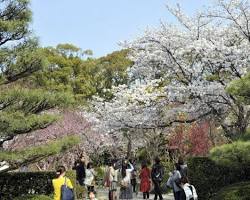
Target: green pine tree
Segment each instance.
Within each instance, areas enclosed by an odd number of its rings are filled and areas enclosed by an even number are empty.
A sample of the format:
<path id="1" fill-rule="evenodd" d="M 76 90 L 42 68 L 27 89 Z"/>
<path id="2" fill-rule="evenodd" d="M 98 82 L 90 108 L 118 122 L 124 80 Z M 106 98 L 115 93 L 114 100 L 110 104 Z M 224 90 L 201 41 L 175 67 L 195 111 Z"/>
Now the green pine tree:
<path id="1" fill-rule="evenodd" d="M 76 137 L 65 138 L 59 141 L 53 142 L 43 146 L 12 152 L 8 152 L 3 149 L 3 143 L 14 138 L 16 135 L 29 133 L 35 130 L 47 127 L 59 117 L 45 113 L 47 109 L 66 107 L 73 103 L 74 99 L 70 93 L 64 92 L 57 93 L 44 89 L 38 89 L 32 86 L 29 82 L 29 77 L 46 67 L 47 63 L 43 53 L 39 47 L 37 40 L 30 36 L 29 24 L 32 16 L 29 6 L 29 0 L 0 0 L 0 161 L 7 161 L 10 167 L 8 170 L 17 168 L 24 163 L 28 164 L 66 149 L 77 143 Z"/>
<path id="2" fill-rule="evenodd" d="M 232 81 L 230 85 L 228 86 L 227 91 L 229 94 L 233 95 L 238 98 L 239 101 L 245 103 L 246 105 L 250 105 L 250 71 L 249 73 L 240 79 L 239 79 Z M 250 116 L 250 113 L 249 114 Z"/>

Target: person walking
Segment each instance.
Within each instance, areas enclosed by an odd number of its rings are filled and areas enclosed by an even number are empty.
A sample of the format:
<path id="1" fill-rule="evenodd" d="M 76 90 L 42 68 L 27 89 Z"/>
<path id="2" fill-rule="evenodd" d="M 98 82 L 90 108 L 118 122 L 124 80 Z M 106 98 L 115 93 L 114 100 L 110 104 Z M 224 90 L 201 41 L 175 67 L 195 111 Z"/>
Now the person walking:
<path id="1" fill-rule="evenodd" d="M 95 172 L 93 166 L 93 165 L 90 161 L 87 165 L 87 169 L 85 171 L 86 176 L 85 179 L 84 184 L 86 185 L 88 193 L 89 195 L 89 192 L 94 192 L 94 187 L 95 183 L 94 185 L 95 177 Z"/>
<path id="2" fill-rule="evenodd" d="M 162 194 L 161 187 L 161 183 L 163 178 L 164 172 L 163 166 L 160 164 L 160 160 L 157 156 L 155 159 L 155 162 L 152 168 L 151 175 L 152 180 L 154 185 L 154 191 L 155 195 L 154 200 L 157 200 L 158 195 L 160 200 L 162 200 L 163 199 Z"/>
<path id="3" fill-rule="evenodd" d="M 137 179 L 136 181 L 137 177 L 137 174 L 136 161 L 131 159 L 129 161 L 131 165 L 132 165 L 134 169 L 131 173 L 131 183 L 133 191 L 135 194 L 137 191 L 136 187 L 137 185 Z"/>
<path id="4" fill-rule="evenodd" d="M 146 162 L 143 162 L 141 166 L 141 169 L 139 177 L 140 179 L 140 190 L 143 194 L 143 199 L 149 199 L 149 192 L 151 188 L 151 180 L 150 182 L 151 174 L 149 167 L 148 169 Z"/>
<path id="5" fill-rule="evenodd" d="M 178 162 L 178 163 L 180 166 L 180 172 L 182 177 L 187 177 L 188 175 L 188 167 L 186 163 L 184 161 L 183 157 L 179 157 Z"/>
<path id="6" fill-rule="evenodd" d="M 84 186 L 84 180 L 86 176 L 85 171 L 85 161 L 83 156 L 81 156 L 74 164 L 73 170 L 76 170 L 76 179 L 78 184 L 82 186 Z"/>
<path id="7" fill-rule="evenodd" d="M 133 194 L 131 182 L 131 174 L 134 169 L 132 164 L 125 160 L 124 162 L 123 160 L 121 172 L 122 178 L 120 186 L 120 192 L 119 199 L 125 199 L 123 200 L 131 199 L 133 198 Z"/>
<path id="8" fill-rule="evenodd" d="M 109 166 L 108 172 L 109 174 L 108 179 L 110 180 L 107 182 L 111 183 L 109 185 L 109 200 L 117 200 L 117 191 L 118 175 L 118 171 L 119 170 L 115 169 L 115 162 L 111 162 Z"/>
<path id="9" fill-rule="evenodd" d="M 64 184 L 69 188 L 73 190 L 73 186 L 70 180 L 70 179 L 65 176 L 66 170 L 64 166 L 58 166 L 56 170 L 56 176 L 58 177 L 52 180 L 52 184 L 54 189 L 54 200 L 59 200 L 63 199 L 61 195 L 62 191 L 62 187 Z M 73 192 L 72 193 L 73 195 Z"/>
<path id="10" fill-rule="evenodd" d="M 182 189 L 181 184 L 181 179 L 182 177 L 180 172 L 181 168 L 179 164 L 177 163 L 175 163 L 175 170 L 171 173 L 170 174 L 169 181 L 168 181 L 170 186 L 173 190 L 175 200 L 181 200 L 181 193 Z"/>

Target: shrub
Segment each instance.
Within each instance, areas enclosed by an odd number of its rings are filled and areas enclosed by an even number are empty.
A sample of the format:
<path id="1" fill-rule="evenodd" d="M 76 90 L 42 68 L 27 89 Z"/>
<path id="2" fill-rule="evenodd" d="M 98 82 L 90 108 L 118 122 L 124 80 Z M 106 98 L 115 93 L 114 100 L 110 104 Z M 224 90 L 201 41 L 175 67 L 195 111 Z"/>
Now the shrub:
<path id="1" fill-rule="evenodd" d="M 137 156 L 140 163 L 146 160 L 148 160 L 149 156 L 147 151 L 146 148 L 142 148 L 137 151 Z"/>
<path id="2" fill-rule="evenodd" d="M 85 192 L 85 187 L 78 184 L 77 185 L 76 178 L 76 172 L 74 170 L 70 170 L 66 172 L 66 176 L 70 179 L 73 185 L 76 197 L 80 199 L 82 199 L 85 194 L 86 190 Z"/>
<path id="3" fill-rule="evenodd" d="M 96 184 L 98 185 L 102 185 L 104 176 L 105 174 L 105 167 L 104 166 L 100 166 L 96 168 L 95 167 L 96 175 Z"/>
<path id="4" fill-rule="evenodd" d="M 249 197 L 250 191 L 250 182 L 243 182 L 235 184 L 234 184 L 221 189 L 212 199 L 213 200 L 250 200 L 250 195 Z"/>
<path id="5" fill-rule="evenodd" d="M 53 191 L 52 183 L 52 179 L 56 176 L 54 172 L 27 172 L 25 173 L 8 173 L 0 174 L 0 183 L 1 199 L 6 200 L 14 199 L 16 197 L 31 194 L 41 194 L 48 195 L 52 193 Z"/>
<path id="6" fill-rule="evenodd" d="M 163 182 L 167 182 L 167 181 L 169 177 L 169 172 L 172 172 L 175 168 L 174 163 L 168 160 L 164 159 L 162 159 L 161 164 L 163 165 L 164 169 L 164 171 Z"/>
<path id="7" fill-rule="evenodd" d="M 167 181 L 169 177 L 169 172 L 172 172 L 174 168 L 174 166 L 173 162 L 172 162 L 168 160 L 163 158 L 161 161 L 161 163 L 164 168 L 164 172 L 163 179 L 161 187 L 162 191 L 164 194 L 168 193 L 172 191 L 172 189 L 170 189 L 167 185 Z"/>
<path id="8" fill-rule="evenodd" d="M 17 172 L 15 173 L 6 173 L 0 174 L 0 194 L 1 200 L 8 200 L 13 199 L 18 197 L 19 198 L 37 198 L 39 199 L 33 199 L 36 200 L 40 200 L 39 198 L 43 198 L 47 197 L 42 195 L 52 195 L 53 193 L 52 179 L 55 178 L 55 172 Z M 77 198 L 82 198 L 85 193 L 85 188 L 76 183 L 76 176 L 75 171 L 67 171 L 66 175 L 71 181 L 75 189 L 76 194 Z M 41 195 L 39 196 L 32 196 L 33 195 Z M 31 195 L 31 196 L 27 196 L 27 195 Z"/>
<path id="9" fill-rule="evenodd" d="M 243 165 L 247 165 L 250 164 L 250 141 L 246 142 L 241 141 L 237 141 L 230 144 L 226 144 L 218 147 L 213 148 L 210 152 L 210 156 L 212 159 L 213 160 L 219 164 L 224 165 L 239 167 Z"/>
<path id="10" fill-rule="evenodd" d="M 26 196 L 18 197 L 13 200 L 52 200 L 54 199 L 48 196 L 42 195 L 28 195 Z"/>
<path id="11" fill-rule="evenodd" d="M 198 194 L 200 198 L 198 199 L 206 200 L 210 198 L 214 195 L 214 193 L 221 189 L 223 187 L 228 185 L 246 180 L 250 180 L 250 170 L 246 171 L 242 171 L 242 167 L 237 167 L 221 165 L 217 163 L 209 158 L 205 157 L 193 157 L 188 160 L 188 175 L 191 183 L 196 187 Z"/>
<path id="12" fill-rule="evenodd" d="M 239 139 L 243 141 L 250 141 L 250 128 L 248 129 L 247 130 Z"/>

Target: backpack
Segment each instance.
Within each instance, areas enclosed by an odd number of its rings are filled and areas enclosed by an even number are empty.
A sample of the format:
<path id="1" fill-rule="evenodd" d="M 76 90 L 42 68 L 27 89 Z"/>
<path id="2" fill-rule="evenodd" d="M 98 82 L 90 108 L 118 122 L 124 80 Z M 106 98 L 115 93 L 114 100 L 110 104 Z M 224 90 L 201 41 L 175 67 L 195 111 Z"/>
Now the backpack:
<path id="1" fill-rule="evenodd" d="M 190 185 L 188 187 L 190 190 L 192 194 L 192 197 L 188 197 L 190 198 L 187 200 L 197 200 L 197 196 L 195 197 L 193 190 L 194 186 Z M 187 198 L 186 194 L 184 190 L 184 189 L 181 190 L 180 199 L 182 200 L 186 200 Z"/>
<path id="2" fill-rule="evenodd" d="M 152 179 L 156 181 L 162 181 L 163 177 L 162 170 L 161 166 L 155 166 L 152 171 Z"/>
<path id="3" fill-rule="evenodd" d="M 66 177 L 65 176 L 65 181 L 63 185 L 61 187 L 61 200 L 74 200 L 74 194 L 73 189 L 69 188 L 67 185 L 66 181 Z"/>
<path id="4" fill-rule="evenodd" d="M 188 199 L 190 200 L 194 200 L 193 193 L 193 189 L 191 185 L 189 186 L 188 186 L 192 193 L 192 197 Z"/>

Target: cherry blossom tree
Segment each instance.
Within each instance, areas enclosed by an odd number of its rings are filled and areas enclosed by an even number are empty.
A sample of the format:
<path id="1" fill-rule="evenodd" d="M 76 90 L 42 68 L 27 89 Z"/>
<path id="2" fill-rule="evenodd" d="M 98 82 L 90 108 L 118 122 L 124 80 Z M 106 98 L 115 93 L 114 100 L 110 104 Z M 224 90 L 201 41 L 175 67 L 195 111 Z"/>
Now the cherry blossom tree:
<path id="1" fill-rule="evenodd" d="M 159 28 L 146 30 L 143 36 L 131 42 L 124 42 L 123 46 L 131 51 L 129 58 L 135 63 L 128 71 L 129 81 L 127 85 L 121 85 L 112 89 L 113 98 L 109 101 L 98 98 L 92 103 L 96 116 L 100 120 L 98 124 L 99 129 L 111 134 L 128 138 L 128 144 L 136 139 L 143 139 L 143 133 L 155 134 L 153 130 L 159 130 L 166 134 L 172 134 L 167 128 L 178 123 L 190 123 L 204 121 L 213 119 L 223 130 L 226 136 L 233 139 L 244 133 L 249 124 L 250 114 L 250 107 L 238 101 L 235 95 L 226 91 L 231 80 L 240 79 L 250 70 L 250 43 L 250 17 L 249 2 L 244 0 L 218 0 L 212 7 L 203 12 L 196 13 L 193 17 L 186 16 L 178 4 L 176 8 L 167 6 L 168 10 L 177 18 L 179 24 L 162 23 Z M 201 153 L 199 149 L 209 149 L 208 145 L 191 150 L 197 154 Z M 199 128 L 194 128 L 193 132 L 198 133 Z M 197 139 L 206 139 L 197 135 Z"/>
<path id="2" fill-rule="evenodd" d="M 56 164 L 61 163 L 69 168 L 72 167 L 76 159 L 81 155 L 85 156 L 86 160 L 90 160 L 89 155 L 95 153 L 96 155 L 101 152 L 106 148 L 112 147 L 113 141 L 111 137 L 103 132 L 98 131 L 92 128 L 95 122 L 96 124 L 96 119 L 88 113 L 83 111 L 65 111 L 61 113 L 62 117 L 57 121 L 51 125 L 43 129 L 37 130 L 31 133 L 22 135 L 15 136 L 13 140 L 8 141 L 4 143 L 4 149 L 10 151 L 20 150 L 24 148 L 24 147 L 28 148 L 34 146 L 40 146 L 47 143 L 49 141 L 53 141 L 65 137 L 65 136 L 76 135 L 80 136 L 81 142 L 65 152 L 57 155 L 51 156 L 40 161 L 36 165 L 38 169 L 43 170 L 54 169 Z M 53 109 L 52 113 L 58 113 L 59 111 Z"/>
<path id="3" fill-rule="evenodd" d="M 122 85 L 118 87 L 113 88 L 112 93 L 114 94 L 114 98 L 109 101 L 99 98 L 92 102 L 93 110 L 95 112 L 95 116 L 100 122 L 96 124 L 98 129 L 110 134 L 111 135 L 116 138 L 117 146 L 126 146 L 127 157 L 130 157 L 132 149 L 136 149 L 141 145 L 143 145 L 142 138 L 145 130 L 152 131 L 156 127 L 160 126 L 161 118 L 161 112 L 165 102 L 160 100 L 167 97 L 159 91 L 161 87 L 157 81 L 149 84 Z M 156 87 L 159 90 L 155 90 Z M 151 106 L 154 104 L 156 106 Z"/>
<path id="4" fill-rule="evenodd" d="M 129 72 L 131 80 L 147 85 L 153 82 L 166 83 L 161 94 L 167 97 L 162 99 L 164 105 L 173 103 L 179 105 L 162 112 L 166 119 L 160 126 L 168 126 L 175 122 L 191 122 L 208 117 L 213 117 L 219 122 L 226 135 L 232 138 L 236 137 L 245 132 L 249 123 L 250 113 L 249 107 L 239 102 L 235 96 L 226 92 L 226 88 L 231 81 L 235 79 L 240 79 L 249 71 L 250 54 L 250 33 L 249 29 L 250 21 L 250 17 L 249 2 L 244 0 L 218 0 L 216 4 L 205 12 L 198 13 L 193 17 L 189 17 L 184 14 L 179 5 L 175 8 L 168 6 L 168 10 L 177 18 L 180 23 L 179 25 L 168 24 L 162 23 L 160 28 L 151 30 L 147 30 L 143 36 L 130 43 L 123 44 L 132 51 L 130 58 L 135 63 Z M 183 120 L 178 119 L 178 113 L 186 113 L 186 118 Z M 129 94 L 125 89 L 123 96 Z M 150 105 L 155 109 L 155 104 Z M 140 97 L 144 100 L 144 94 Z M 148 87 L 144 85 L 145 90 Z"/>

